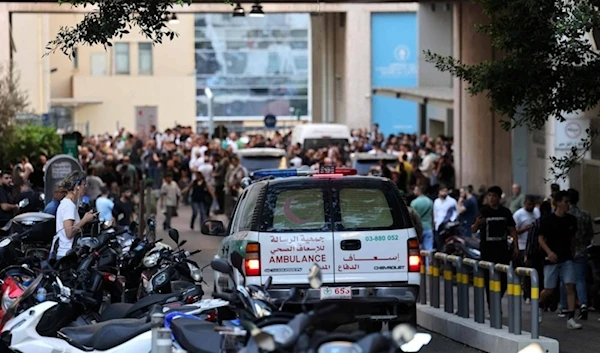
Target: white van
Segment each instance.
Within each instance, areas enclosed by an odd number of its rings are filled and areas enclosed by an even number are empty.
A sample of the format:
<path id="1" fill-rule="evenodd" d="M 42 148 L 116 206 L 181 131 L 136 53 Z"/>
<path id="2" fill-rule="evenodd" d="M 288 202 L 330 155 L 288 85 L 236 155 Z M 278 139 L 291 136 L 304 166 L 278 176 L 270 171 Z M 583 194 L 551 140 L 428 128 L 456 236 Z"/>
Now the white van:
<path id="1" fill-rule="evenodd" d="M 240 163 L 247 169 L 249 173 L 262 169 L 282 169 L 287 168 L 287 164 L 286 151 L 282 149 L 272 148 L 264 148 L 250 148 L 238 150 L 237 154 L 240 159 Z"/>
<path id="2" fill-rule="evenodd" d="M 327 147 L 331 144 L 340 144 L 343 146 L 351 144 L 351 134 L 350 130 L 347 126 L 340 124 L 306 124 L 296 126 L 292 132 L 292 145 L 301 144 L 304 150 Z"/>

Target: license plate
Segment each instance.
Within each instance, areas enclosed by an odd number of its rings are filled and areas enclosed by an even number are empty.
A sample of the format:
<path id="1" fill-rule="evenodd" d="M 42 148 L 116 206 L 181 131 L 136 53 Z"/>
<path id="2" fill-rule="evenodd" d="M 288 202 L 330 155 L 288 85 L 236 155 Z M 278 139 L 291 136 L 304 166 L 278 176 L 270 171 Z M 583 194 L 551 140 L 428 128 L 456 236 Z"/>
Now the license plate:
<path id="1" fill-rule="evenodd" d="M 352 287 L 322 287 L 320 290 L 320 300 L 327 299 L 352 299 Z"/>

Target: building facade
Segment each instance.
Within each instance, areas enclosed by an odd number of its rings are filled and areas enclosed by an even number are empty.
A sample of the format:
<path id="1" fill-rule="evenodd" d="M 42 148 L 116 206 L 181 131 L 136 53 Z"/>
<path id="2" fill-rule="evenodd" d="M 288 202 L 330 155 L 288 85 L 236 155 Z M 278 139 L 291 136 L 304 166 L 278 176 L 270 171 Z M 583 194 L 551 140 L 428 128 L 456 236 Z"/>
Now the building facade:
<path id="1" fill-rule="evenodd" d="M 77 47 L 73 58 L 69 58 L 60 51 L 44 56 L 46 43 L 55 36 L 61 26 L 75 25 L 83 18 L 82 14 L 19 14 L 12 15 L 14 49 L 12 56 L 14 66 L 20 73 L 22 86 L 29 94 L 31 109 L 38 114 L 50 113 L 58 128 L 73 129 L 93 134 L 115 131 L 122 127 L 130 131 L 146 130 L 148 125 L 154 124 L 163 129 L 177 124 L 194 125 L 196 107 L 195 100 L 194 21 L 193 15 L 181 15 L 178 23 L 169 23 L 169 27 L 178 32 L 180 36 L 172 41 L 167 40 L 161 45 L 154 45 L 135 29 L 128 35 L 113 41 L 111 46 Z"/>

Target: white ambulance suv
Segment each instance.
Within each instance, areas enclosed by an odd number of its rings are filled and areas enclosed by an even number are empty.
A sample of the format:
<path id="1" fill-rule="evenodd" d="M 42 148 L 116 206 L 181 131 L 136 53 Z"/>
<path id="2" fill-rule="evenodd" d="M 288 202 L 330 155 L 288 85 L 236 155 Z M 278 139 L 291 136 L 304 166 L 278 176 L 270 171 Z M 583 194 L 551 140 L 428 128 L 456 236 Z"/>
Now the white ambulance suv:
<path id="1" fill-rule="evenodd" d="M 383 322 L 389 322 L 389 328 L 401 322 L 416 324 L 416 303 L 419 292 L 420 270 L 419 243 L 406 206 L 397 187 L 388 178 L 352 176 L 357 171 L 347 167 L 316 172 L 305 169 L 263 170 L 253 173 L 254 182 L 243 191 L 235 208 L 227 232 L 219 221 L 207 221 L 203 231 L 213 235 L 225 235 L 216 257 L 229 260 L 231 251 L 238 251 L 245 257 L 244 268 L 248 284 L 264 284 L 268 277 L 273 277 L 269 291 L 273 298 L 286 299 L 292 286 L 301 292 L 296 301 L 290 301 L 290 305 L 305 302 L 309 304 L 320 300 L 335 299 L 344 309 L 334 315 L 335 326 L 358 321 L 361 329 L 369 331 L 380 330 Z M 313 262 L 319 264 L 323 272 L 323 287 L 317 290 L 308 288 L 307 275 Z M 224 292 L 233 288 L 233 280 L 215 271 L 215 292 Z"/>

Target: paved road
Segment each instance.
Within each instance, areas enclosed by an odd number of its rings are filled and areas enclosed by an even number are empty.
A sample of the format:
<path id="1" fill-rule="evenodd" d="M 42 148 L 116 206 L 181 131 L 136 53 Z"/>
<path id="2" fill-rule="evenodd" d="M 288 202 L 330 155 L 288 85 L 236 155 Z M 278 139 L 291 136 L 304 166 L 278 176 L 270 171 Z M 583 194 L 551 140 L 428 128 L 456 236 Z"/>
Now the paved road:
<path id="1" fill-rule="evenodd" d="M 173 219 L 172 226 L 179 230 L 180 238 L 188 241 L 183 247 L 190 250 L 202 249 L 202 252 L 194 256 L 199 265 L 208 265 L 213 258 L 223 238 L 199 234 L 200 232 L 197 223 L 194 230 L 191 231 L 189 221 L 191 217 L 191 208 L 183 206 L 179 211 L 179 217 Z M 424 353 L 478 353 L 479 351 L 465 346 L 432 332 L 432 342 L 420 352 Z M 207 297 L 212 292 L 213 274 L 210 268 L 204 269 L 204 277 L 208 285 L 205 290 Z M 158 224 L 161 228 L 156 237 L 162 239 L 173 247 L 174 243 L 169 238 L 166 232 L 162 231 L 162 218 L 159 217 Z M 224 217 L 214 217 L 210 218 L 225 221 Z"/>

